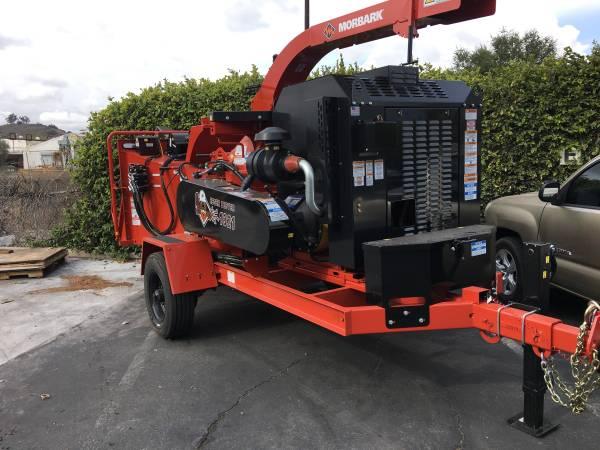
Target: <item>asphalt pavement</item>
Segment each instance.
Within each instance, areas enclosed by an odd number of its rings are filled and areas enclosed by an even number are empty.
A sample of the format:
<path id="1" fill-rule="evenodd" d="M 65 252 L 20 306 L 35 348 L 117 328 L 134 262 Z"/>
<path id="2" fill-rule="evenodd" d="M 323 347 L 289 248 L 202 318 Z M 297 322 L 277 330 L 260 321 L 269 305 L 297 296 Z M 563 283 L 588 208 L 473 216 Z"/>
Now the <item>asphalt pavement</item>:
<path id="1" fill-rule="evenodd" d="M 509 427 L 505 422 L 522 408 L 520 347 L 486 344 L 471 330 L 343 338 L 277 309 L 224 288 L 205 294 L 199 302 L 193 335 L 182 341 L 163 341 L 149 328 L 139 286 L 135 282 L 124 297 L 46 342 L 0 365 L 0 449 L 186 449 L 205 448 L 446 449 L 597 448 L 600 441 L 600 395 L 594 399 L 588 412 L 577 417 L 547 400 L 547 418 L 562 425 L 559 430 L 540 441 Z M 582 304 L 572 303 L 565 311 L 576 323 Z"/>

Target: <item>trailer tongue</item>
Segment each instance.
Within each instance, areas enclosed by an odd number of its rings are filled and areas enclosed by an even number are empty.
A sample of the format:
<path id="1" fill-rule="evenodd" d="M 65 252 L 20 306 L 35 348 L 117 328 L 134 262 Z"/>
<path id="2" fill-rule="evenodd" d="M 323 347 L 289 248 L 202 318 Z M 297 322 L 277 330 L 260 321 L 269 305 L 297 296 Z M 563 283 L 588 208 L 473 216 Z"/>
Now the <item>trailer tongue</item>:
<path id="1" fill-rule="evenodd" d="M 114 231 L 120 245 L 142 245 L 146 303 L 153 327 L 166 339 L 185 335 L 192 325 L 195 305 L 201 292 L 224 284 L 342 335 L 475 328 L 489 344 L 504 337 L 522 343 L 524 350 L 524 411 L 509 421 L 514 426 L 539 437 L 556 428 L 543 420 L 544 393 L 549 389 L 553 400 L 580 413 L 592 392 L 598 385 L 599 304 L 591 303 L 580 329 L 545 315 L 553 267 L 553 248 L 550 244 L 529 243 L 524 246 L 526 289 L 521 303 L 502 303 L 502 278 L 495 273 L 495 228 L 479 224 L 482 98 L 461 81 L 421 80 L 417 66 L 390 66 L 351 76 L 331 76 L 305 81 L 321 58 L 332 50 L 395 35 L 412 38 L 425 26 L 459 22 L 493 14 L 496 0 L 391 0 L 306 29 L 278 55 L 252 103 L 252 112 L 216 112 L 189 130 L 114 131 L 107 139 Z M 570 389 L 558 378 L 552 362 L 556 353 L 570 354 L 576 385 Z"/>

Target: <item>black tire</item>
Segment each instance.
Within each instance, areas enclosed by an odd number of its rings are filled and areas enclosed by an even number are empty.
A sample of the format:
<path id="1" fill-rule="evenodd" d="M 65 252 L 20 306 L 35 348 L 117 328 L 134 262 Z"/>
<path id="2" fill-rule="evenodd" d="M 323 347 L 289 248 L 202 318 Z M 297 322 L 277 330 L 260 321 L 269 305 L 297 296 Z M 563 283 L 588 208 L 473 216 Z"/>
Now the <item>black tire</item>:
<path id="1" fill-rule="evenodd" d="M 517 301 L 521 300 L 522 294 L 522 285 L 520 275 L 522 272 L 522 243 L 518 238 L 512 237 L 505 237 L 498 240 L 496 244 L 496 270 L 503 273 L 503 279 L 505 291 L 501 296 L 501 299 L 506 302 Z"/>
<path id="2" fill-rule="evenodd" d="M 192 328 L 194 317 L 194 311 L 198 296 L 197 292 L 174 295 L 171 290 L 164 256 L 161 251 L 150 255 L 146 261 L 144 273 L 144 291 L 146 307 L 154 330 L 165 339 L 174 339 L 187 336 Z"/>

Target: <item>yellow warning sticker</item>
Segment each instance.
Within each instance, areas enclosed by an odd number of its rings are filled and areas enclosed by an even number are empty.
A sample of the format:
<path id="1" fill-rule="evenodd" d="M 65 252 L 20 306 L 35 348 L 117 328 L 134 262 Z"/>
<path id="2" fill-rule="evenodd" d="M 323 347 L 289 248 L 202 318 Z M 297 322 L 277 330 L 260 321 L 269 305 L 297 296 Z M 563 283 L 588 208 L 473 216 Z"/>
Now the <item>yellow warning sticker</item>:
<path id="1" fill-rule="evenodd" d="M 450 0 L 424 0 L 424 5 L 425 7 L 429 7 L 437 5 L 448 1 Z"/>

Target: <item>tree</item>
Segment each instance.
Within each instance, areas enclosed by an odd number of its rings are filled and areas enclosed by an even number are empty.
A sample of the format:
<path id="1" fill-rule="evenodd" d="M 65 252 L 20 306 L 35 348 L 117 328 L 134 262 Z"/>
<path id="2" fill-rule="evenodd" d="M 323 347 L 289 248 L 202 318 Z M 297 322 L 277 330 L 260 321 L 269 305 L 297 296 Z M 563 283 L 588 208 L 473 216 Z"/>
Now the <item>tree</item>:
<path id="1" fill-rule="evenodd" d="M 30 123 L 30 119 L 28 116 L 24 115 L 20 116 L 19 117 L 17 123 L 18 124 L 28 124 Z"/>
<path id="2" fill-rule="evenodd" d="M 8 155 L 9 148 L 10 148 L 8 144 L 5 140 L 0 139 L 0 167 L 4 165 L 6 162 Z"/>
<path id="3" fill-rule="evenodd" d="M 14 113 L 10 113 L 6 118 L 6 122 L 9 124 L 14 124 L 17 122 L 18 118 L 18 116 Z"/>
<path id="4" fill-rule="evenodd" d="M 530 62 L 536 64 L 540 64 L 547 58 L 556 58 L 557 54 L 556 41 L 551 36 L 541 36 L 537 30 L 530 30 L 521 36 L 517 32 L 504 29 L 498 34 L 492 37 L 490 47 L 483 45 L 472 51 L 462 48 L 457 49 L 454 54 L 454 69 L 459 70 L 467 70 L 478 69 L 484 74 L 497 67 L 504 66 L 514 61 Z"/>
<path id="5" fill-rule="evenodd" d="M 361 68 L 356 62 L 346 65 L 343 55 L 340 53 L 337 60 L 333 66 L 323 65 L 314 70 L 312 74 L 311 73 L 311 78 L 317 78 L 328 75 L 351 75 L 362 72 L 366 69 Z"/>

